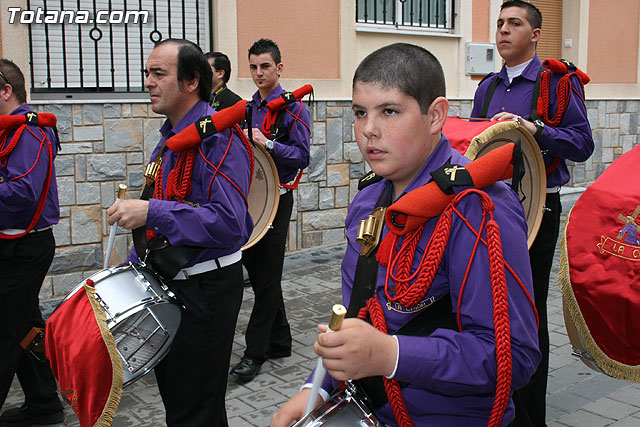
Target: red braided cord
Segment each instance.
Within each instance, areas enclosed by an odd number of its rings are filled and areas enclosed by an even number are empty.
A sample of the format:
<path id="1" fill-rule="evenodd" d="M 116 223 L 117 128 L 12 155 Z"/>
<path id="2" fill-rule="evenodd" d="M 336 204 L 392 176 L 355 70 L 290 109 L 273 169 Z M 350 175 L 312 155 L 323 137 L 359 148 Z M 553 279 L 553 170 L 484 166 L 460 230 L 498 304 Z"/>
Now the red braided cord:
<path id="1" fill-rule="evenodd" d="M 496 394 L 488 426 L 499 426 L 509 400 L 512 379 L 511 375 L 512 365 L 510 325 L 508 309 L 507 284 L 505 274 L 505 262 L 503 257 L 498 224 L 494 221 L 492 212 L 494 205 L 490 198 L 485 192 L 473 188 L 459 193 L 440 216 L 415 274 L 410 274 L 417 244 L 422 231 L 422 227 L 406 236 L 397 254 L 394 255 L 397 239 L 396 235 L 385 248 L 388 253 L 388 259 L 382 253 L 380 259 L 389 260 L 385 282 L 385 294 L 390 301 L 398 300 L 404 307 L 411 307 L 424 298 L 439 266 L 450 234 L 453 209 L 476 235 L 474 254 L 481 240 L 487 247 L 489 260 L 493 303 L 497 369 Z M 487 234 L 487 243 L 481 236 L 483 226 L 476 232 L 456 208 L 462 198 L 471 193 L 479 195 L 483 213 L 483 225 L 488 213 L 490 220 L 486 223 Z M 398 385 L 385 378 L 385 388 L 396 420 L 400 426 L 412 425 L 407 411 Z M 370 299 L 365 307 L 360 310 L 358 318 L 364 319 L 369 313 L 373 326 L 387 334 L 386 320 L 380 304 L 375 297 Z M 392 297 L 389 282 L 390 277 L 394 279 L 396 296 Z M 464 289 L 464 282 L 461 287 L 460 298 Z M 460 313 L 460 299 L 456 310 Z M 409 281 L 418 275 L 412 285 Z M 517 278 L 514 271 L 509 267 L 510 272 Z M 524 285 L 518 280 L 523 290 Z M 473 261 L 473 253 L 469 262 Z"/>
<path id="2" fill-rule="evenodd" d="M 179 200 L 185 199 L 191 193 L 193 168 L 195 162 L 196 146 L 195 146 L 187 150 L 179 153 L 178 158 L 174 167 L 169 173 L 167 181 L 167 186 L 164 196 L 166 200 L 170 200 L 174 197 Z"/>
<path id="3" fill-rule="evenodd" d="M 489 427 L 499 427 L 509 400 L 512 381 L 512 364 L 511 341 L 508 298 L 507 293 L 507 286 L 499 227 L 490 213 L 491 218 L 487 224 L 488 253 L 490 262 L 491 284 L 493 303 L 493 314 L 495 333 L 496 357 L 497 367 L 496 394 L 489 422 Z"/>
<path id="4" fill-rule="evenodd" d="M 550 126 L 555 126 L 559 125 L 568 106 L 572 90 L 574 91 L 570 78 L 575 72 L 565 74 L 558 82 L 556 89 L 556 95 L 557 103 L 556 110 L 552 118 L 549 111 L 550 93 L 550 83 L 551 71 L 547 70 L 540 75 L 540 98 L 538 99 L 537 112 L 538 116 L 542 118 L 544 122 Z M 582 81 L 579 79 L 582 87 Z"/>
<path id="5" fill-rule="evenodd" d="M 36 225 L 40 217 L 45 205 L 50 185 L 53 166 L 53 148 L 46 134 L 43 130 L 43 139 L 38 138 L 27 126 L 26 124 L 22 124 L 17 130 L 7 148 L 0 153 L 2 160 L 6 160 L 13 149 L 17 144 L 24 129 L 28 129 L 41 143 L 40 148 L 45 144 L 49 157 L 47 173 L 43 187 L 36 210 L 32 219 L 24 232 L 15 235 L 11 235 L 0 233 L 0 238 L 10 240 L 16 239 L 24 236 L 30 232 Z M 5 142 L 8 134 L 7 130 L 3 130 L 1 136 L 4 140 L 3 143 Z M 37 156 L 39 160 L 40 149 Z"/>
<path id="6" fill-rule="evenodd" d="M 398 381 L 389 379 L 385 377 L 383 379 L 386 393 L 395 419 L 400 427 L 414 427 L 402 396 L 400 386 Z M 377 329 L 386 334 L 388 333 L 386 322 L 383 310 L 378 300 L 374 296 L 367 301 L 365 306 L 359 311 L 358 318 L 365 320 L 368 314 L 370 316 L 372 325 Z"/>
<path id="7" fill-rule="evenodd" d="M 9 155 L 13 150 L 17 144 L 20 136 L 26 126 L 22 124 L 18 129 L 11 140 L 6 148 L 4 148 L 8 136 L 14 129 L 3 129 L 0 132 L 0 148 L 2 148 L 2 151 L 0 151 L 0 161 L 5 163 L 1 163 L 4 167 L 6 164 L 6 160 Z M 14 137 L 18 134 L 18 138 Z"/>

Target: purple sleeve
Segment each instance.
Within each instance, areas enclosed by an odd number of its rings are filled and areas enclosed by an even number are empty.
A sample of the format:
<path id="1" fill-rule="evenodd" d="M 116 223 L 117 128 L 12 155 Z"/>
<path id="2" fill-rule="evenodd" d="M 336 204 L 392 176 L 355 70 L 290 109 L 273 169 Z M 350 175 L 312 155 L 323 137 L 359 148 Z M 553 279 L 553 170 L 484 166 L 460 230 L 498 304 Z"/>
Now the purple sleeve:
<path id="1" fill-rule="evenodd" d="M 33 210 L 34 206 L 39 200 L 47 176 L 49 165 L 49 155 L 46 142 L 41 142 L 32 134 L 30 130 L 40 137 L 44 138 L 42 130 L 30 127 L 23 131 L 19 141 L 9 156 L 0 163 L 0 171 L 6 171 L 0 182 L 0 210 L 11 215 L 22 214 L 29 215 Z M 14 134 L 12 132 L 7 139 L 7 147 Z M 0 228 L 12 228 L 3 225 Z M 54 180 L 50 185 L 55 185 Z"/>
<path id="2" fill-rule="evenodd" d="M 491 288 L 486 246 L 480 244 L 473 260 L 462 298 L 461 313 L 463 332 L 457 330 L 439 329 L 427 337 L 398 336 L 399 346 L 399 359 L 395 379 L 454 396 L 495 392 L 496 364 Z M 512 341 L 512 354 L 513 388 L 516 389 L 526 384 L 540 360 L 534 311 L 513 276 L 507 270 L 506 275 L 507 280 Z M 526 240 L 526 224 L 516 199 L 511 197 L 506 205 L 494 197 L 496 205 L 495 217 L 500 226 L 505 260 L 513 268 L 532 295 L 532 282 Z M 468 261 L 476 238 L 461 220 L 455 215 L 441 270 L 448 276 L 452 303 L 455 312 Z M 477 229 L 480 223 L 480 209 L 476 196 L 470 196 L 463 199 L 458 208 Z"/>
<path id="3" fill-rule="evenodd" d="M 559 125 L 555 127 L 546 126 L 538 140 L 541 149 L 547 150 L 549 155 L 578 162 L 586 161 L 591 155 L 594 149 L 594 144 L 585 106 L 583 101 L 584 97 L 584 93 L 576 75 L 571 77 L 572 88 L 577 92 L 571 92 L 570 100 L 565 113 Z M 555 84 L 551 90 L 555 94 Z"/>
<path id="4" fill-rule="evenodd" d="M 278 161 L 276 163 L 297 169 L 304 169 L 309 165 L 310 157 L 310 114 L 306 107 L 300 101 L 288 106 L 284 112 L 285 116 L 283 124 L 289 131 L 289 136 L 287 141 L 274 141 L 273 156 Z"/>
<path id="5" fill-rule="evenodd" d="M 234 134 L 229 150 L 225 153 L 229 136 L 229 130 L 215 135 L 211 140 L 204 140 L 197 152 L 192 181 L 192 190 L 188 198 L 194 205 L 172 201 L 150 199 L 146 228 L 158 231 L 169 239 L 172 245 L 189 245 L 220 249 L 222 255 L 229 253 L 234 249 L 238 249 L 247 239 L 252 230 L 251 222 L 247 214 L 247 206 L 245 198 L 248 193 L 250 174 L 248 154 L 238 137 Z M 214 172 L 213 165 L 217 165 L 224 158 L 222 165 L 211 183 Z"/>

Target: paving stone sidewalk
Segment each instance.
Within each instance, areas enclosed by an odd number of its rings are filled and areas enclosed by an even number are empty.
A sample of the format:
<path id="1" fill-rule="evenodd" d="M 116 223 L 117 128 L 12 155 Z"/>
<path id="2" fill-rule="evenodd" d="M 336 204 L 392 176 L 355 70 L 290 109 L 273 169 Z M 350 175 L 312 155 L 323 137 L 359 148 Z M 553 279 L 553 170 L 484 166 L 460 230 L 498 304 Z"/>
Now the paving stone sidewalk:
<path id="1" fill-rule="evenodd" d="M 316 324 L 327 321 L 331 306 L 340 301 L 340 264 L 345 245 L 340 244 L 291 254 L 286 256 L 283 283 L 285 302 L 293 336 L 293 352 L 292 357 L 267 361 L 255 380 L 245 385 L 239 385 L 230 380 L 227 395 L 227 410 L 230 426 L 268 426 L 270 418 L 277 408 L 296 392 L 318 360 L 311 347 L 317 335 Z M 557 285 L 557 267 L 559 263 L 559 253 L 557 249 L 549 295 L 548 306 L 551 349 L 547 407 L 548 427 L 564 426 L 595 427 L 600 426 L 623 427 L 640 426 L 640 386 L 611 378 L 589 369 L 572 355 L 564 324 L 560 291 Z M 125 389 L 113 426 L 117 427 L 134 426 L 164 426 L 164 411 L 152 373 Z M 232 364 L 238 363 L 244 349 L 244 333 L 253 303 L 253 295 L 250 289 L 245 289 L 245 298 L 238 321 Z M 2 410 L 20 405 L 24 398 L 16 379 Z M 58 426 L 78 426 L 77 418 L 68 407 L 66 421 Z M 563 205 L 567 211 L 571 205 L 563 197 Z M 52 304 L 43 304 L 48 311 Z M 196 387 L 189 392 L 198 393 Z"/>

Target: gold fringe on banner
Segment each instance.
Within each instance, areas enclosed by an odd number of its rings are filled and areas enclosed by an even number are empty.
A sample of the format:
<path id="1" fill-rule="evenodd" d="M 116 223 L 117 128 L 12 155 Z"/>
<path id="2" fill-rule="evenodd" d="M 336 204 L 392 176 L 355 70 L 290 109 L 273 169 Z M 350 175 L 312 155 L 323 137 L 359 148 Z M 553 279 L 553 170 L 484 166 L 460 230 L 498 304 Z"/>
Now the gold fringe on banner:
<path id="1" fill-rule="evenodd" d="M 586 349 L 596 362 L 597 366 L 606 374 L 612 377 L 633 382 L 640 382 L 640 366 L 634 366 L 621 363 L 607 356 L 600 348 L 591 335 L 585 320 L 581 312 L 573 291 L 570 275 L 570 270 L 566 240 L 566 235 L 572 210 L 568 213 L 564 230 L 561 241 L 561 253 L 558 279 L 561 289 L 563 297 L 563 303 L 568 310 L 575 326 L 583 342 Z"/>
<path id="2" fill-rule="evenodd" d="M 121 361 L 114 338 L 107 325 L 107 321 L 106 316 L 102 307 L 95 297 L 96 291 L 94 287 L 85 284 L 84 288 L 91 305 L 104 342 L 109 353 L 111 361 L 113 374 L 111 388 L 107 402 L 100 416 L 93 427 L 109 427 L 112 425 L 114 416 L 120 402 L 123 388 L 124 374 Z"/>

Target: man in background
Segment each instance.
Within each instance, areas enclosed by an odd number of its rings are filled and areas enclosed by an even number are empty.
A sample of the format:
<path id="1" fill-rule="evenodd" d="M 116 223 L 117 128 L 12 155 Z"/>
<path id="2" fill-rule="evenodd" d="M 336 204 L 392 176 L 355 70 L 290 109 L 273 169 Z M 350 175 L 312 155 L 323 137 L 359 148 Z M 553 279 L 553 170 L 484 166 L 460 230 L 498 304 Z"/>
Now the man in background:
<path id="1" fill-rule="evenodd" d="M 212 90 L 209 102 L 212 108 L 218 111 L 231 106 L 241 100 L 241 97 L 226 87 L 230 78 L 231 66 L 229 59 L 224 53 L 218 52 L 208 52 L 205 55 L 210 65 L 213 74 L 212 79 Z"/>

